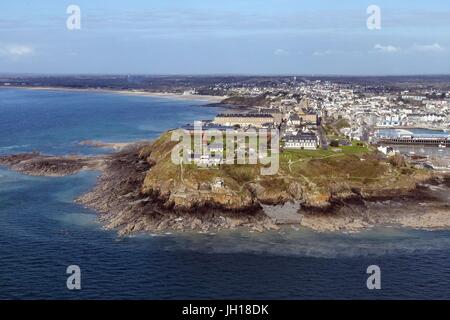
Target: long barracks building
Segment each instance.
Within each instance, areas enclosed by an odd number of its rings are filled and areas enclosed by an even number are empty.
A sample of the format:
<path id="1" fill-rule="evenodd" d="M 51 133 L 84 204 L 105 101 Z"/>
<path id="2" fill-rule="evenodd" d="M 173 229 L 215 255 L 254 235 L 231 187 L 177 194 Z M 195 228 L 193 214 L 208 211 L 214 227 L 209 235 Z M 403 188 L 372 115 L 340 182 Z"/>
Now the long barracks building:
<path id="1" fill-rule="evenodd" d="M 242 127 L 250 126 L 257 127 L 263 127 L 267 125 L 274 125 L 275 121 L 274 117 L 270 114 L 260 113 L 231 113 L 229 114 L 218 114 L 214 119 L 213 123 L 226 126 L 233 126 L 238 125 Z"/>

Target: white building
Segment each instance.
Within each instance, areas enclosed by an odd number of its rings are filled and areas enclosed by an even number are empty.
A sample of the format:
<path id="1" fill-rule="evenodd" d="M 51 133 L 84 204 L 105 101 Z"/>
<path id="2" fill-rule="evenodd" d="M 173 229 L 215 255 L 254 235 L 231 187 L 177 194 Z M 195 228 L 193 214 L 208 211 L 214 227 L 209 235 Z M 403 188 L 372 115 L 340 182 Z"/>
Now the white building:
<path id="1" fill-rule="evenodd" d="M 214 167 L 218 166 L 222 164 L 223 160 L 222 156 L 217 155 L 213 157 L 209 155 L 192 155 L 193 162 L 198 166 L 201 167 Z"/>
<path id="2" fill-rule="evenodd" d="M 313 133 L 300 133 L 295 136 L 289 136 L 285 137 L 285 148 L 288 149 L 299 149 L 312 150 L 316 150 L 318 146 L 318 141 L 317 136 Z"/>

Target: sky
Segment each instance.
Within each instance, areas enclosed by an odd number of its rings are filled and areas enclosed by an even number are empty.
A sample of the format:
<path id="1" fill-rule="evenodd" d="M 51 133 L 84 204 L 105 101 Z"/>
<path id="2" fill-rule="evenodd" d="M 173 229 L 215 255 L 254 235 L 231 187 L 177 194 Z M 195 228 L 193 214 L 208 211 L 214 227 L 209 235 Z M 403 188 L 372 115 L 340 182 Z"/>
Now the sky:
<path id="1" fill-rule="evenodd" d="M 256 0 L 89 0 L 20 0 L 10 1 L 2 0 L 0 4 L 0 73 L 93 74 L 288 74 L 315 75 L 398 75 L 421 74 L 450 74 L 450 0 L 444 0 Z M 71 30 L 66 27 L 71 14 L 66 11 L 71 4 L 80 7 L 81 29 Z M 371 4 L 380 7 L 380 29 L 369 29 L 366 24 L 369 17 L 367 9 Z"/>

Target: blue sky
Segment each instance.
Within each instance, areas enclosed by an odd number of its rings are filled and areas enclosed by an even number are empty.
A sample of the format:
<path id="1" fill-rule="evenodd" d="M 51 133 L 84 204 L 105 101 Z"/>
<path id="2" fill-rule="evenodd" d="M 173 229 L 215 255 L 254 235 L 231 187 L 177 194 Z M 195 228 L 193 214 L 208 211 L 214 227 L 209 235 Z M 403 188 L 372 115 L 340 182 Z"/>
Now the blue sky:
<path id="1" fill-rule="evenodd" d="M 339 74 L 362 75 L 398 74 L 450 74 L 450 0 L 390 0 L 309 0 L 146 0 L 71 0 L 18 0 L 0 2 L 0 73 L 85 73 L 162 74 Z M 65 9 L 73 3 L 81 8 L 81 30 L 70 31 L 66 27 L 67 14 Z M 367 30 L 367 7 L 374 4 L 381 8 L 381 30 Z"/>

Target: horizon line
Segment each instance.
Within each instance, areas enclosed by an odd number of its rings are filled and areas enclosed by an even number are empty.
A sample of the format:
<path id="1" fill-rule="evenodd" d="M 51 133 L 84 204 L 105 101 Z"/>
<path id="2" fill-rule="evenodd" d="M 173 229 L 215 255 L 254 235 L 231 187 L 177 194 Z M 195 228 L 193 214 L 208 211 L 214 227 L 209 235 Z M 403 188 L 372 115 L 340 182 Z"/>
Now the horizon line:
<path id="1" fill-rule="evenodd" d="M 206 73 L 202 74 L 174 73 L 154 73 L 156 74 L 148 73 L 37 73 L 33 72 L 29 73 L 22 72 L 18 73 L 12 72 L 6 72 L 4 73 L 0 73 L 0 77 L 7 76 L 13 77 L 28 76 L 45 76 L 49 77 L 66 76 L 70 77 L 81 76 L 136 76 L 159 77 L 169 77 L 173 76 L 188 77 L 313 77 L 349 77 L 356 78 L 367 77 L 367 78 L 384 77 L 446 77 L 450 76 L 450 73 L 444 73 L 440 74 L 438 73 L 406 74 L 332 74 L 319 73 L 317 74 L 273 73 L 262 74 L 244 73 Z"/>

